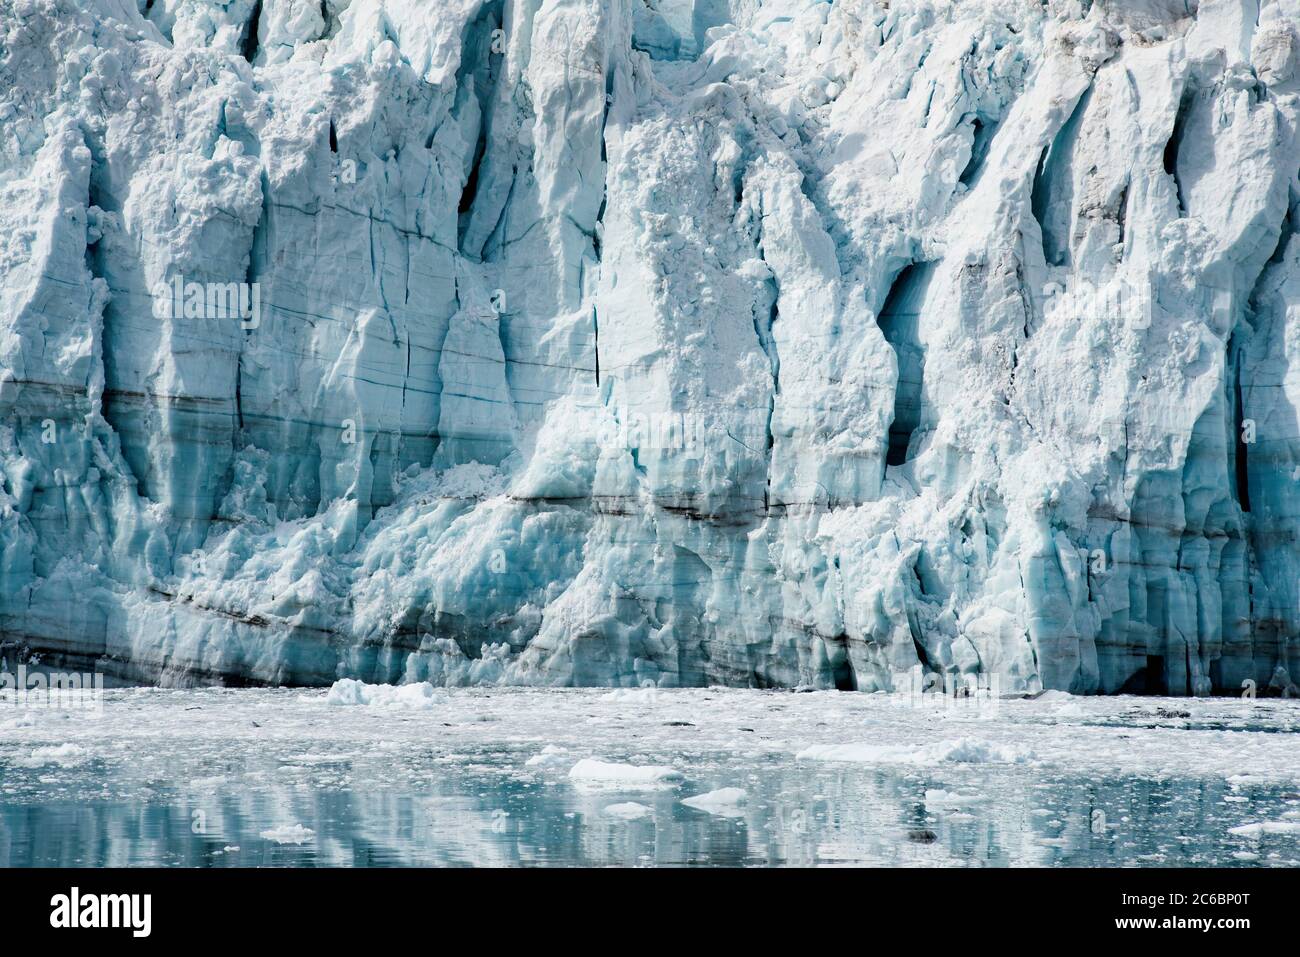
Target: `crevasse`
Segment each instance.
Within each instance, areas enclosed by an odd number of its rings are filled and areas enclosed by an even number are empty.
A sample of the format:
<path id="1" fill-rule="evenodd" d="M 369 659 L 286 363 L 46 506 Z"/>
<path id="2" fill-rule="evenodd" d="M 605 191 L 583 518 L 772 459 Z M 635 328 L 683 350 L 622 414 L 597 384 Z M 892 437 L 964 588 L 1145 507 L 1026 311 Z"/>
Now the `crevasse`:
<path id="1" fill-rule="evenodd" d="M 1300 177 L 1300 0 L 1178 0 L 1006 2 L 729 0 L 0 0 L 0 650 L 163 684 L 385 682 L 810 686 L 882 691 L 916 665 L 951 676 L 997 676 L 1003 691 L 1268 693 L 1300 679 Z M 213 310 L 224 289 L 256 294 L 256 315 Z M 180 309 L 159 309 L 160 291 L 180 287 Z"/>

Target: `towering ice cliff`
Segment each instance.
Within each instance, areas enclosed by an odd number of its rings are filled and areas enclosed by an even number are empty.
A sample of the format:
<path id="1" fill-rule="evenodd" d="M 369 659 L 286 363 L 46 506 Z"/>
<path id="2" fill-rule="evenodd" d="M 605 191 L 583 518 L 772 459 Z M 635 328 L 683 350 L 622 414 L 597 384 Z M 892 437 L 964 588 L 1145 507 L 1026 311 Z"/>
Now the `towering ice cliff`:
<path id="1" fill-rule="evenodd" d="M 161 683 L 387 681 L 796 686 L 886 689 L 915 664 L 951 675 L 997 675 L 1003 690 L 1227 692 L 1289 685 L 1300 666 L 1300 0 L 0 0 L 0 641 L 9 660 L 29 654 Z"/>

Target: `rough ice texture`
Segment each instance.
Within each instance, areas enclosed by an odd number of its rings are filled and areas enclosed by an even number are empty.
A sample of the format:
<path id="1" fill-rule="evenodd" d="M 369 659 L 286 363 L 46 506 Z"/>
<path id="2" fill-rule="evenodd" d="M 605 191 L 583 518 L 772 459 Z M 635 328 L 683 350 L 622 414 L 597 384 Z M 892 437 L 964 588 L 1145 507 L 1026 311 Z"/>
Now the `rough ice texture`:
<path id="1" fill-rule="evenodd" d="M 349 0 L 0 0 L 0 621 L 7 660 L 30 653 L 162 684 L 384 682 L 891 687 L 908 668 L 999 677 L 1001 690 L 1213 692 L 1290 687 L 1300 668 L 1300 219 L 1300 0 L 982 0 Z M 159 316 L 157 286 L 177 282 L 257 284 L 259 320 Z"/>

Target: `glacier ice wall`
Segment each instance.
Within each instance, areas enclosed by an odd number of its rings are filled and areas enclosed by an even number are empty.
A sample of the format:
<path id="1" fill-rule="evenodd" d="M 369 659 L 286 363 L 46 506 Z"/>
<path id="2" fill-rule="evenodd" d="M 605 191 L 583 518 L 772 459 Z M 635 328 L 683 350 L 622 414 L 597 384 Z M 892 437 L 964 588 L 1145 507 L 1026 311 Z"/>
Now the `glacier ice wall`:
<path id="1" fill-rule="evenodd" d="M 1300 0 L 891 0 L 0 0 L 0 649 L 166 683 L 326 683 L 344 675 L 379 681 L 795 686 L 885 689 L 914 665 L 951 675 L 997 675 L 1004 690 L 1221 692 L 1286 687 L 1300 672 L 1300 139 Z"/>

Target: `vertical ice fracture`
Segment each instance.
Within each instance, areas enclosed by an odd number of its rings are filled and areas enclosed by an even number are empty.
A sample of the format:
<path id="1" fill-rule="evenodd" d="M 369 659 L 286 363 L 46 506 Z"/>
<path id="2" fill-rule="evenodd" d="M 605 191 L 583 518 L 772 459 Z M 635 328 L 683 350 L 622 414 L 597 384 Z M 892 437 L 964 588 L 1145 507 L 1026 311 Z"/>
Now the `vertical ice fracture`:
<path id="1" fill-rule="evenodd" d="M 953 676 L 998 676 L 1003 691 L 1267 693 L 1300 677 L 1300 0 L 304 0 L 0 0 L 0 650 L 166 684 L 384 682 L 791 686 L 884 690 L 915 665 Z"/>

